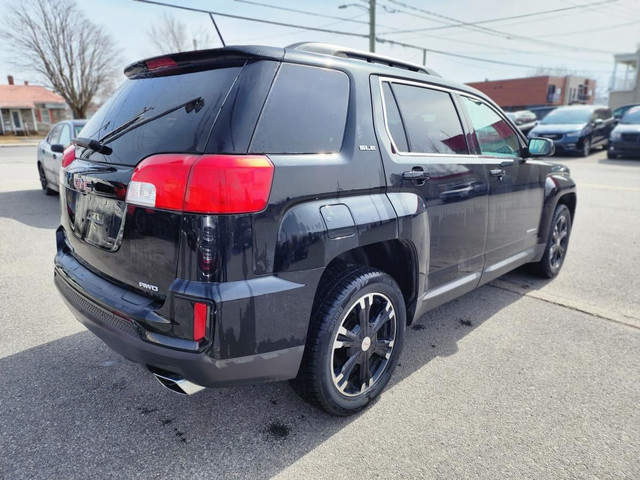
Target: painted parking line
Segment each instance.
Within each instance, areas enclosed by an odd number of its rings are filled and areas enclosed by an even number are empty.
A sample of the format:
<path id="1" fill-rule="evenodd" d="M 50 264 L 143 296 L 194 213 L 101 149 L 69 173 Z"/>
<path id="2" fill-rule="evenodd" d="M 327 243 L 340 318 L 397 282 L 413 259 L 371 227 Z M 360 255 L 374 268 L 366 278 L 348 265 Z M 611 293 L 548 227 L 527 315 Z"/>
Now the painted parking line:
<path id="1" fill-rule="evenodd" d="M 640 318 L 619 313 L 612 310 L 590 305 L 583 302 L 558 296 L 551 293 L 539 290 L 528 290 L 517 284 L 501 279 L 497 279 L 487 284 L 490 286 L 540 300 L 552 304 L 560 306 L 584 313 L 609 321 L 620 324 L 640 330 Z"/>
<path id="2" fill-rule="evenodd" d="M 600 184 L 578 183 L 578 188 L 595 188 L 606 189 L 626 191 L 640 192 L 640 188 L 632 187 L 617 186 Z"/>

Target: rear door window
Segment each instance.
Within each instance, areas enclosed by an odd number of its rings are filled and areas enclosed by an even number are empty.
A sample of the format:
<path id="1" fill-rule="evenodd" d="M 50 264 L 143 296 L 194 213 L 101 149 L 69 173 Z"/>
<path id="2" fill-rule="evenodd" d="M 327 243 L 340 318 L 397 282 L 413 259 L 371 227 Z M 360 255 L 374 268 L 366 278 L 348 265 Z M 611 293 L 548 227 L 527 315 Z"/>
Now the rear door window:
<path id="1" fill-rule="evenodd" d="M 349 96 L 349 78 L 342 72 L 323 68 L 284 63 L 281 67 L 264 107 L 256 128 L 250 147 L 251 153 L 272 153 L 293 154 L 334 153 L 341 150 L 347 116 Z"/>
<path id="2" fill-rule="evenodd" d="M 459 117 L 450 94 L 448 92 L 412 85 L 397 83 L 383 82 L 383 92 L 385 105 L 387 126 L 398 151 L 403 152 L 434 154 L 467 154 L 468 150 Z M 399 108 L 400 122 L 396 115 L 395 108 Z M 403 134 L 402 125 L 406 134 L 406 141 Z M 393 106 L 397 100 L 397 107 Z"/>

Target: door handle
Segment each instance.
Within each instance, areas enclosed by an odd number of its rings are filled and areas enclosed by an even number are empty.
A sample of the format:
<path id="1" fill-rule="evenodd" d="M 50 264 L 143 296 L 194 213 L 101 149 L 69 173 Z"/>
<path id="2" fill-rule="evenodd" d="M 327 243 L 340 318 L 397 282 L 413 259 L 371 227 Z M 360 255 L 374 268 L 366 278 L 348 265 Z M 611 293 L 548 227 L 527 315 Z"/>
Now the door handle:
<path id="1" fill-rule="evenodd" d="M 53 154 L 52 157 L 55 161 L 57 158 L 58 158 L 56 154 Z"/>
<path id="2" fill-rule="evenodd" d="M 431 177 L 430 176 L 428 172 L 424 172 L 422 169 L 413 169 L 415 170 L 407 171 L 403 172 L 402 177 L 405 180 L 427 180 Z"/>
<path id="3" fill-rule="evenodd" d="M 506 171 L 504 169 L 498 168 L 496 169 L 491 169 L 490 171 L 490 175 L 493 176 L 497 177 L 501 179 L 502 179 L 502 177 L 506 175 Z"/>

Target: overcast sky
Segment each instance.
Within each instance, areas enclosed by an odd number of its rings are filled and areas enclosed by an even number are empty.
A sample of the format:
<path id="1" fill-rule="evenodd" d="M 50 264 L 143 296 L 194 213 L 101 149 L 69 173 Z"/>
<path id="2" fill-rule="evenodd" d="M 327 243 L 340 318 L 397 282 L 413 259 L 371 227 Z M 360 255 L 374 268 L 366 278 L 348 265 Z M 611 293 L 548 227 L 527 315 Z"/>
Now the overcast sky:
<path id="1" fill-rule="evenodd" d="M 640 0 L 445 0 L 377 0 L 377 36 L 427 48 L 427 64 L 445 77 L 462 82 L 530 76 L 540 67 L 561 68 L 597 79 L 600 88 L 610 85 L 614 54 L 635 52 L 640 44 Z M 368 35 L 368 0 L 165 0 L 170 3 L 229 14 Z M 200 29 L 209 32 L 212 48 L 221 46 L 207 15 L 141 3 L 131 0 L 77 0 L 90 20 L 105 27 L 115 40 L 121 52 L 120 70 L 133 61 L 157 54 L 146 35 L 149 28 L 158 21 L 164 11 L 187 23 L 195 32 Z M 329 42 L 367 50 L 369 39 L 332 33 L 324 33 L 216 16 L 218 25 L 227 44 L 255 44 L 283 46 L 302 41 Z M 378 43 L 376 52 L 422 64 L 422 50 Z M 6 76 L 10 73 L 22 80 L 37 80 L 30 71 L 15 71 L 6 55 L 0 57 L 0 83 L 6 83 Z M 434 52 L 436 51 L 505 63 L 510 65 L 491 63 Z M 300 10 L 311 14 L 305 14 L 283 9 Z"/>

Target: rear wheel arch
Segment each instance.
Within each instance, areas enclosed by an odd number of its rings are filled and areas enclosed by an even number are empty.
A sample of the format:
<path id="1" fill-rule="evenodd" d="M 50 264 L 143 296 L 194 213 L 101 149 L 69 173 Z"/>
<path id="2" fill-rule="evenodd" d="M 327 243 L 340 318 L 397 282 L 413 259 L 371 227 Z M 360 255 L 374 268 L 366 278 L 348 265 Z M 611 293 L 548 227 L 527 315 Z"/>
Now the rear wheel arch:
<path id="1" fill-rule="evenodd" d="M 37 167 L 42 190 L 44 194 L 48 196 L 53 195 L 57 192 L 50 188 L 48 182 L 43 164 L 39 159 L 37 162 Z"/>
<path id="2" fill-rule="evenodd" d="M 327 284 L 331 284 L 340 271 L 354 265 L 377 269 L 387 274 L 395 280 L 401 290 L 407 309 L 407 317 L 409 325 L 412 320 L 418 288 L 418 262 L 416 250 L 412 242 L 405 240 L 394 239 L 359 247 L 343 252 L 331 260 L 319 282 L 316 294 L 316 302 L 322 295 L 323 289 Z"/>

